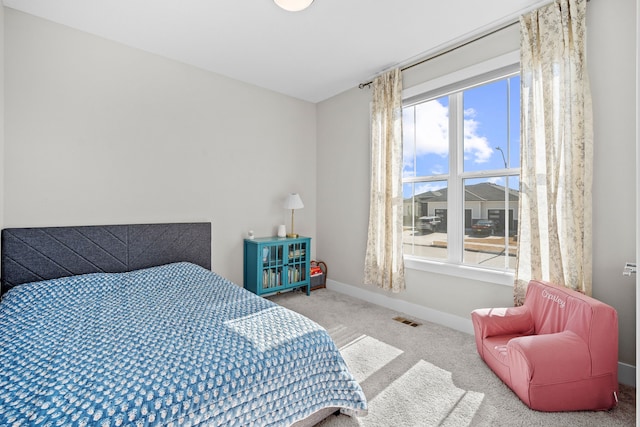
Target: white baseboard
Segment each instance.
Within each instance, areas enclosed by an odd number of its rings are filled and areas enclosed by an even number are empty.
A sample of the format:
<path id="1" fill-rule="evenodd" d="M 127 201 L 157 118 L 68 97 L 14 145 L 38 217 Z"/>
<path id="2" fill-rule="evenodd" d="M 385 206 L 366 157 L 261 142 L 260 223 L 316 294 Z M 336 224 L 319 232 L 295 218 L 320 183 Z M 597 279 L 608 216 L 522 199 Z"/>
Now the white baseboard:
<path id="1" fill-rule="evenodd" d="M 469 334 L 473 334 L 473 328 L 471 320 L 458 316 L 446 313 L 417 304 L 402 300 L 390 297 L 358 287 L 341 283 L 327 278 L 327 288 L 350 296 L 422 319 L 431 322 L 440 324 Z"/>
<path id="2" fill-rule="evenodd" d="M 618 362 L 618 381 L 623 384 L 634 387 L 636 387 L 636 367 L 622 362 Z"/>
<path id="3" fill-rule="evenodd" d="M 384 295 L 351 285 L 348 285 L 331 279 L 327 279 L 327 288 L 334 291 L 403 313 L 427 321 L 439 324 L 472 335 L 474 334 L 472 322 L 470 318 L 466 318 L 432 309 L 424 306 Z M 634 387 L 636 386 L 636 367 L 625 363 L 619 362 L 618 367 L 618 379 L 620 383 Z"/>

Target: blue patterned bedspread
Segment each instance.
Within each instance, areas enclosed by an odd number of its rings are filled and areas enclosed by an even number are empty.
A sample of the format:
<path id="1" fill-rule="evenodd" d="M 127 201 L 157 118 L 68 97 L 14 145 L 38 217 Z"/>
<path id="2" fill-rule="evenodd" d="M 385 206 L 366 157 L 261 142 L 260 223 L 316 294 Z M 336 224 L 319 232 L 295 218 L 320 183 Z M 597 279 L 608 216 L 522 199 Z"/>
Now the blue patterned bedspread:
<path id="1" fill-rule="evenodd" d="M 219 426 L 272 426 L 289 425 L 325 407 L 341 407 L 354 414 L 366 414 L 366 399 L 360 387 L 349 372 L 334 343 L 324 329 L 305 317 L 252 294 L 214 273 L 192 264 L 178 263 L 128 273 L 83 275 L 22 285 L 8 292 L 0 305 L 0 426 L 15 426 L 178 426 L 206 425 Z"/>

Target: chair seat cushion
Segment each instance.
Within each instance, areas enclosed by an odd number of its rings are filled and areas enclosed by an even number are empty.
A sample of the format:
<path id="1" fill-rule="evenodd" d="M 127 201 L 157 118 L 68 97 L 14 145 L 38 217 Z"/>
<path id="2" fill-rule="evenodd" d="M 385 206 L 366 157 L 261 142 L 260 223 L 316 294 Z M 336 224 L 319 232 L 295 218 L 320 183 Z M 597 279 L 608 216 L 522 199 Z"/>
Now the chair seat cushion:
<path id="1" fill-rule="evenodd" d="M 507 345 L 510 340 L 522 336 L 520 335 L 502 335 L 502 336 L 486 337 L 483 342 L 485 361 L 490 368 L 507 384 L 510 382 L 510 368 L 507 353 Z"/>

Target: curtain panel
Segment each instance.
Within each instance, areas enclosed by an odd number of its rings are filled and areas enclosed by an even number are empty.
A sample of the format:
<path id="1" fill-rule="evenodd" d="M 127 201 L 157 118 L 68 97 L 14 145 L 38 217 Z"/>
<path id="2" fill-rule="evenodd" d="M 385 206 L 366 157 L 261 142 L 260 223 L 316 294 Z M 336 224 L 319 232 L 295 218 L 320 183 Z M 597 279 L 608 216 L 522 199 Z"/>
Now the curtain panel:
<path id="1" fill-rule="evenodd" d="M 523 303 L 527 284 L 532 279 L 546 280 L 591 295 L 592 283 L 592 211 L 593 127 L 591 99 L 586 62 L 586 0 L 556 0 L 550 4 L 521 17 L 521 192 L 519 213 L 518 250 L 514 295 L 516 305 Z"/>
<path id="2" fill-rule="evenodd" d="M 370 206 L 368 234 L 365 262 L 364 282 L 394 292 L 399 292 L 405 289 L 403 254 L 402 247 L 402 216 L 403 210 L 402 187 L 402 78 L 400 69 L 394 69 L 374 79 L 372 111 Z"/>

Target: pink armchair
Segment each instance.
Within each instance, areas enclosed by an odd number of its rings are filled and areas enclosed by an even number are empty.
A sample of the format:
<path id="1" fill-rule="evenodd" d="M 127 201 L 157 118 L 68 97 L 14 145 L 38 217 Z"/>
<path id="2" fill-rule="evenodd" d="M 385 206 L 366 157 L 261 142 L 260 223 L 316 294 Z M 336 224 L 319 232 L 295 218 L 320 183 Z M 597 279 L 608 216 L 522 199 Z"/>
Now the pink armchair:
<path id="1" fill-rule="evenodd" d="M 542 411 L 604 410 L 614 407 L 617 403 L 618 385 L 617 373 L 618 361 L 618 318 L 615 309 L 599 301 L 569 289 L 538 281 L 531 281 L 528 286 L 524 305 L 519 307 L 483 309 L 474 310 L 471 314 L 478 353 L 485 362 L 519 397 L 530 408 Z"/>

